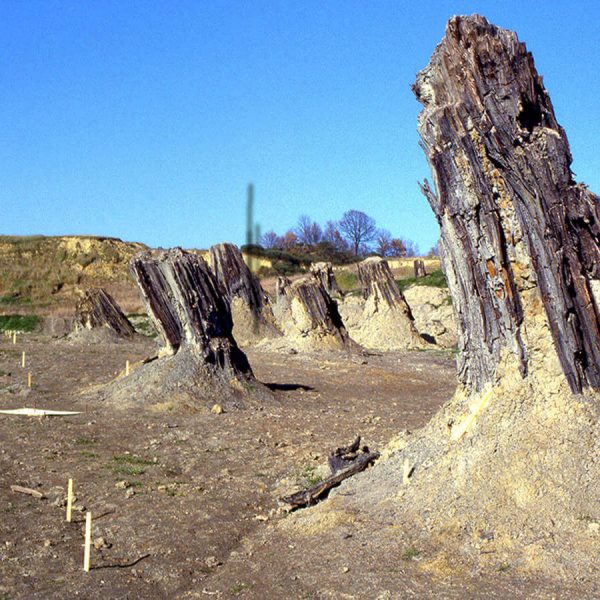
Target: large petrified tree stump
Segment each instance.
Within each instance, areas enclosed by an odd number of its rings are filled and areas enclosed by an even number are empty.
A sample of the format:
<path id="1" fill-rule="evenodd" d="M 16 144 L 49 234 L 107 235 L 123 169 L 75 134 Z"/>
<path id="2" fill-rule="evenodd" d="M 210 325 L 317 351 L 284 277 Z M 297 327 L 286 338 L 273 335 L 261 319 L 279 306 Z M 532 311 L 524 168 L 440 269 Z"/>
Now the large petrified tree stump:
<path id="1" fill-rule="evenodd" d="M 328 262 L 311 263 L 310 270 L 312 275 L 317 281 L 321 283 L 324 288 L 331 297 L 343 297 L 343 293 L 338 284 L 334 274 L 332 264 Z"/>
<path id="2" fill-rule="evenodd" d="M 281 334 L 277 329 L 268 296 L 261 287 L 260 283 L 247 266 L 240 251 L 235 245 L 227 243 L 221 243 L 210 248 L 210 265 L 219 284 L 230 302 L 234 327 L 233 333 L 237 341 L 242 345 L 268 337 L 276 337 Z"/>
<path id="3" fill-rule="evenodd" d="M 132 338 L 135 334 L 135 329 L 124 314 L 113 297 L 101 288 L 85 290 L 76 306 L 74 326 L 76 336 L 90 332 L 106 334 L 107 339 Z"/>
<path id="4" fill-rule="evenodd" d="M 570 149 L 564 131 L 557 122 L 551 102 L 530 55 L 514 34 L 489 25 L 483 18 L 452 20 L 444 42 L 436 51 L 429 66 L 420 73 L 413 90 L 425 107 L 419 118 L 419 129 L 433 174 L 435 191 L 426 183 L 423 188 L 440 224 L 442 258 L 459 318 L 461 345 L 459 376 L 462 381 L 478 390 L 493 380 L 500 362 L 507 353 L 517 360 L 522 377 L 532 365 L 532 347 L 525 334 L 527 317 L 543 307 L 553 346 L 572 391 L 580 392 L 586 385 L 600 386 L 600 361 L 598 300 L 593 294 L 594 280 L 600 280 L 598 197 L 572 179 Z"/>
<path id="5" fill-rule="evenodd" d="M 400 350 L 420 348 L 426 345 L 416 328 L 411 311 L 390 270 L 388 263 L 380 257 L 371 257 L 358 264 L 358 275 L 362 290 L 363 301 L 358 301 L 354 298 L 348 298 L 341 306 L 342 314 L 352 337 L 365 348 L 376 350 Z"/>
<path id="6" fill-rule="evenodd" d="M 568 142 L 530 55 L 514 33 L 489 24 L 483 17 L 453 17 L 428 66 L 418 75 L 414 90 L 424 107 L 419 117 L 419 128 L 436 187 L 422 186 L 441 227 L 441 256 L 458 322 L 460 355 L 458 361 L 459 389 L 439 414 L 402 449 L 356 484 L 355 494 L 373 497 L 377 488 L 402 499 L 403 511 L 396 516 L 410 531 L 420 527 L 450 562 L 468 555 L 482 567 L 497 569 L 504 562 L 565 577 L 585 578 L 596 572 L 600 538 L 591 536 L 593 524 L 597 530 L 600 483 L 599 371 L 600 367 L 599 297 L 594 295 L 600 277 L 600 221 L 598 197 L 573 180 Z M 412 476 L 402 484 L 403 464 L 412 469 Z M 396 474 L 398 487 L 390 490 L 388 481 Z"/>
<path id="7" fill-rule="evenodd" d="M 232 319 L 229 305 L 207 263 L 197 255 L 176 248 L 169 250 L 149 251 L 138 254 L 131 260 L 131 271 L 139 286 L 146 309 L 162 339 L 165 347 L 162 354 L 174 355 L 176 368 L 171 369 L 173 379 L 177 378 L 177 385 L 197 390 L 201 396 L 233 388 L 240 389 L 242 383 L 255 381 L 245 355 L 238 347 L 232 335 Z"/>
<path id="8" fill-rule="evenodd" d="M 279 292 L 274 310 L 281 329 L 288 342 L 292 343 L 295 348 L 316 350 L 323 349 L 335 349 L 358 350 L 359 346 L 350 338 L 342 321 L 336 302 L 330 297 L 321 283 L 312 278 L 307 277 L 279 287 Z"/>

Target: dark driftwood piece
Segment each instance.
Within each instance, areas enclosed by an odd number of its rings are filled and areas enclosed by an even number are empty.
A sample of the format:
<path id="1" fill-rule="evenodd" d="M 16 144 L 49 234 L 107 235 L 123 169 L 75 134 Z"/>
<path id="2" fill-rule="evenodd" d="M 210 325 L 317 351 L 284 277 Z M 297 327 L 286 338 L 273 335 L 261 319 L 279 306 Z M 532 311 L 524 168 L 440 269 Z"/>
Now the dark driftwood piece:
<path id="1" fill-rule="evenodd" d="M 377 452 L 371 452 L 365 445 L 359 454 L 360 436 L 349 446 L 336 449 L 331 455 L 329 459 L 332 476 L 301 491 L 280 499 L 294 508 L 300 508 L 314 504 L 325 496 L 327 492 L 338 485 L 346 479 L 364 470 L 381 455 Z"/>
<path id="2" fill-rule="evenodd" d="M 414 277 L 418 279 L 418 278 L 425 277 L 427 274 L 424 262 L 422 259 L 416 259 L 413 264 L 414 270 Z"/>
<path id="3" fill-rule="evenodd" d="M 522 332 L 523 319 L 532 309 L 525 307 L 527 289 L 537 286 L 562 369 L 573 392 L 580 392 L 587 386 L 600 388 L 599 297 L 593 297 L 600 275 L 600 222 L 599 199 L 583 185 L 575 182 L 570 167 L 572 160 L 565 132 L 557 122 L 552 103 L 535 68 L 533 58 L 514 33 L 489 24 L 482 16 L 454 17 L 448 24 L 445 38 L 436 49 L 428 66 L 420 72 L 413 89 L 424 108 L 419 117 L 419 132 L 433 175 L 435 190 L 426 181 L 422 187 L 441 227 L 441 255 L 456 309 L 460 338 L 459 379 L 475 391 L 493 380 L 501 358 L 508 353 L 517 359 L 522 376 L 527 376 L 531 351 Z"/>
<path id="4" fill-rule="evenodd" d="M 131 337 L 135 334 L 135 330 L 122 311 L 116 301 L 103 289 L 99 288 L 85 291 L 84 295 L 78 302 L 76 306 L 75 319 L 75 329 L 82 329 L 91 330 L 99 328 L 107 328 L 120 337 Z"/>
<path id="5" fill-rule="evenodd" d="M 253 376 L 246 357 L 238 347 L 232 335 L 232 322 L 229 303 L 223 295 L 215 278 L 205 261 L 197 255 L 176 248 L 169 250 L 149 251 L 136 255 L 131 262 L 132 273 L 140 288 L 147 311 L 170 353 L 176 354 L 181 350 L 190 350 L 198 363 L 221 375 L 224 381 L 233 378 L 243 379 Z"/>
<path id="6" fill-rule="evenodd" d="M 311 274 L 316 281 L 321 283 L 329 295 L 333 297 L 338 296 L 343 297 L 344 294 L 338 285 L 334 274 L 332 264 L 328 262 L 318 262 L 316 263 L 312 263 L 310 267 Z"/>

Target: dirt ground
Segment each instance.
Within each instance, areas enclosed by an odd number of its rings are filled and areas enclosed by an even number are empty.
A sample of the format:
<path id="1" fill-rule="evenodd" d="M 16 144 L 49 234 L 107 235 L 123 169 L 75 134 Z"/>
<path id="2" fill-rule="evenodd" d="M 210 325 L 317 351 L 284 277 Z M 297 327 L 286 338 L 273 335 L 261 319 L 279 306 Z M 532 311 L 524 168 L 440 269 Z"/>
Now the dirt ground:
<path id="1" fill-rule="evenodd" d="M 247 402 L 245 408 L 214 415 L 206 405 L 181 407 L 166 401 L 151 408 L 142 404 L 133 411 L 115 410 L 89 399 L 89 392 L 123 374 L 126 359 L 133 363 L 155 352 L 154 342 L 144 337 L 131 343 L 78 345 L 33 334 L 19 337 L 16 345 L 0 337 L 0 408 L 34 407 L 83 411 L 77 416 L 40 418 L 0 415 L 0 598 L 238 598 L 586 598 L 593 592 L 553 582 L 525 581 L 510 571 L 493 574 L 432 570 L 424 557 L 388 523 L 368 523 L 357 515 L 299 534 L 285 524 L 293 519 L 279 508 L 278 497 L 314 480 L 332 448 L 349 443 L 359 433 L 371 449 L 381 449 L 398 431 L 422 427 L 455 387 L 454 360 L 448 352 L 392 353 L 368 356 L 279 354 L 247 351 L 256 376 L 273 390 L 273 400 L 265 403 Z M 92 570 L 82 571 L 84 510 L 93 512 Z M 68 477 L 74 478 L 76 499 L 73 523 L 65 522 L 64 501 Z M 13 483 L 44 492 L 44 500 L 10 491 Z M 27 351 L 27 367 L 21 368 L 21 351 Z M 27 371 L 32 373 L 33 388 L 27 389 Z"/>

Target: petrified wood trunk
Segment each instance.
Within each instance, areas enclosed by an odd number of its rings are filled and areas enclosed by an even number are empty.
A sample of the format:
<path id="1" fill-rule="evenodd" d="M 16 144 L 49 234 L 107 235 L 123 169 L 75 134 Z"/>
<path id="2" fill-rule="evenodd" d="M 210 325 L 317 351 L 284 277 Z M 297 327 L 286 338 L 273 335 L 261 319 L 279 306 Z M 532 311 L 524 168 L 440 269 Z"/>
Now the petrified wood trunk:
<path id="1" fill-rule="evenodd" d="M 583 185 L 574 182 L 570 166 L 572 160 L 565 132 L 557 122 L 551 102 L 531 56 L 514 33 L 492 26 L 482 17 L 454 18 L 449 22 L 444 40 L 437 48 L 428 66 L 419 74 L 413 90 L 424 108 L 419 117 L 419 132 L 433 175 L 435 190 L 426 181 L 423 189 L 441 227 L 441 256 L 458 318 L 460 339 L 459 378 L 470 389 L 479 390 L 496 379 L 499 362 L 510 356 L 524 378 L 529 372 L 537 348 L 556 353 L 571 390 L 580 393 L 585 386 L 600 387 L 599 296 L 593 297 L 600 278 L 600 228 L 599 199 Z M 542 340 L 545 326 L 551 331 L 551 340 Z"/>
<path id="2" fill-rule="evenodd" d="M 426 427 L 407 440 L 389 459 L 350 483 L 349 497 L 369 496 L 374 488 L 402 501 L 402 509 L 379 516 L 396 519 L 410 531 L 420 530 L 440 542 L 445 557 L 462 553 L 480 567 L 499 568 L 502 554 L 531 572 L 560 573 L 579 580 L 597 571 L 598 539 L 591 541 L 589 528 L 578 526 L 573 515 L 597 515 L 600 477 L 599 362 L 598 300 L 592 293 L 598 285 L 599 252 L 598 199 L 572 179 L 568 145 L 531 58 L 514 33 L 490 25 L 480 16 L 452 18 L 427 68 L 418 75 L 415 91 L 424 108 L 419 118 L 419 128 L 436 187 L 423 186 L 441 227 L 442 257 L 460 330 L 459 376 L 462 383 Z M 388 487 L 391 476 L 396 476 L 396 489 Z M 481 539 L 490 532 L 484 551 Z M 413 473 L 403 481 L 402 473 Z"/>
<path id="3" fill-rule="evenodd" d="M 310 269 L 312 275 L 316 280 L 322 284 L 324 288 L 331 297 L 340 296 L 338 297 L 343 297 L 343 293 L 339 287 L 336 280 L 331 263 L 327 262 L 319 262 L 315 263 L 312 263 Z"/>
<path id="4" fill-rule="evenodd" d="M 358 275 L 362 290 L 363 302 L 357 303 L 355 298 L 348 298 L 341 306 L 351 336 L 364 347 L 375 350 L 400 350 L 424 347 L 426 343 L 417 331 L 411 311 L 390 270 L 388 263 L 380 257 L 371 257 L 358 264 Z"/>
<path id="5" fill-rule="evenodd" d="M 421 278 L 426 276 L 427 274 L 425 266 L 424 261 L 420 259 L 416 259 L 418 260 L 414 260 L 413 266 L 414 268 L 414 276 L 416 279 Z"/>
<path id="6" fill-rule="evenodd" d="M 280 335 L 275 326 L 274 319 L 268 296 L 261 287 L 260 283 L 247 266 L 240 251 L 235 245 L 227 243 L 221 243 L 210 248 L 210 264 L 219 285 L 230 302 L 234 327 L 233 332 L 236 339 L 243 344 L 259 339 Z"/>
<path id="7" fill-rule="evenodd" d="M 135 329 L 126 317 L 114 299 L 102 288 L 86 290 L 76 306 L 75 319 L 75 330 L 92 330 L 104 328 L 119 337 L 128 338 L 132 337 L 135 333 Z"/>
<path id="8" fill-rule="evenodd" d="M 253 377 L 245 354 L 239 349 L 232 335 L 232 322 L 229 303 L 220 290 L 217 282 L 207 263 L 199 256 L 177 248 L 169 250 L 149 251 L 136 255 L 131 262 L 132 273 L 140 288 L 145 307 L 170 354 L 175 354 L 188 349 L 199 365 L 226 380 Z"/>
<path id="9" fill-rule="evenodd" d="M 260 285 L 259 281 L 255 278 L 246 264 L 240 251 L 235 245 L 228 243 L 223 243 L 212 246 L 209 251 L 211 267 L 215 275 L 217 282 L 221 285 L 230 301 L 236 297 L 241 298 L 254 314 L 259 317 L 264 304 L 268 301 L 265 294 Z"/>
<path id="10" fill-rule="evenodd" d="M 357 345 L 351 340 L 345 328 L 338 310 L 337 303 L 330 297 L 321 283 L 311 278 L 302 278 L 280 288 L 275 309 L 275 313 L 279 321 L 280 327 L 286 337 L 298 347 L 310 349 L 358 349 Z"/>
<path id="11" fill-rule="evenodd" d="M 285 276 L 278 276 L 276 282 L 276 297 L 283 296 L 285 295 L 287 290 L 291 284 L 291 280 Z"/>

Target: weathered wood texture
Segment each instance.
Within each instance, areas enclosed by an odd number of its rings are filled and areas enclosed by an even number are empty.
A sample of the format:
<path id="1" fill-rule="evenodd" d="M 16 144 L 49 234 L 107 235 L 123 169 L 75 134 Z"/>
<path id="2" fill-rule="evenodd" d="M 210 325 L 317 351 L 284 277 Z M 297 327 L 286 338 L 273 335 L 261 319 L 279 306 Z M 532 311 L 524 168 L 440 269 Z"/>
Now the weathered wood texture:
<path id="1" fill-rule="evenodd" d="M 276 313 L 278 317 L 281 329 L 285 335 L 295 340 L 302 345 L 307 345 L 315 348 L 324 347 L 354 349 L 359 350 L 358 345 L 350 338 L 341 318 L 336 301 L 331 298 L 321 283 L 315 279 L 307 277 L 297 280 L 290 284 L 284 282 L 277 298 Z"/>
<path id="2" fill-rule="evenodd" d="M 86 290 L 76 306 L 74 323 L 76 330 L 92 330 L 100 328 L 106 328 L 119 337 L 130 338 L 135 334 L 135 329 L 126 317 L 114 299 L 102 288 Z"/>
<path id="3" fill-rule="evenodd" d="M 266 337 L 276 337 L 282 334 L 277 330 L 269 298 L 262 288 L 258 279 L 252 273 L 246 264 L 241 252 L 234 244 L 223 243 L 210 247 L 210 265 L 220 286 L 230 303 L 234 327 L 233 332 L 238 343 L 243 344 L 261 340 Z"/>
<path id="4" fill-rule="evenodd" d="M 414 277 L 418 279 L 419 278 L 425 277 L 427 274 L 425 266 L 424 261 L 420 259 L 416 259 L 413 264 L 414 270 Z"/>
<path id="5" fill-rule="evenodd" d="M 293 508 L 300 508 L 312 505 L 324 498 L 329 491 L 346 479 L 364 470 L 379 458 L 379 452 L 372 452 L 365 446 L 360 449 L 360 435 L 350 446 L 338 448 L 329 456 L 329 463 L 332 475 L 306 489 L 281 498 L 282 502 L 289 504 Z"/>
<path id="6" fill-rule="evenodd" d="M 494 380 L 500 359 L 507 354 L 514 356 L 524 377 L 528 371 L 531 355 L 522 328 L 527 316 L 536 310 L 528 292 L 537 287 L 537 305 L 541 299 L 561 366 L 572 390 L 579 393 L 585 386 L 600 387 L 599 300 L 592 292 L 600 276 L 600 218 L 598 197 L 574 181 L 570 167 L 572 159 L 565 133 L 557 122 L 551 101 L 535 68 L 533 58 L 514 33 L 489 24 L 482 16 L 451 18 L 442 42 L 436 49 L 428 66 L 418 74 L 413 90 L 424 107 L 419 117 L 419 132 L 433 175 L 435 190 L 426 181 L 422 188 L 441 226 L 441 256 L 457 314 L 460 338 L 459 379 L 475 391 Z"/>
<path id="7" fill-rule="evenodd" d="M 391 308 L 403 308 L 412 319 L 409 307 L 403 295 L 394 279 L 388 264 L 385 260 L 379 257 L 371 257 L 364 260 L 358 264 L 358 276 L 361 287 L 362 293 L 364 299 L 374 298 L 377 304 L 383 304 Z"/>
<path id="8" fill-rule="evenodd" d="M 316 263 L 312 263 L 310 269 L 313 278 L 322 284 L 324 288 L 331 297 L 340 296 L 338 297 L 343 297 L 343 292 L 339 287 L 336 280 L 331 263 L 327 262 L 318 262 Z"/>
<path id="9" fill-rule="evenodd" d="M 241 298 L 258 318 L 261 314 L 264 305 L 268 303 L 268 299 L 258 280 L 251 272 L 244 260 L 241 252 L 235 245 L 228 243 L 222 243 L 213 246 L 209 249 L 210 259 L 210 265 L 216 277 L 217 282 L 221 285 L 230 302 L 236 297 Z"/>
<path id="10" fill-rule="evenodd" d="M 232 322 L 229 304 L 208 265 L 201 257 L 176 248 L 169 250 L 149 251 L 138 254 L 132 259 L 131 266 L 132 273 L 139 286 L 146 309 L 169 351 L 174 354 L 183 349 L 190 349 L 202 364 L 227 376 L 251 376 L 251 370 L 245 355 L 238 347 L 232 335 Z"/>
<path id="11" fill-rule="evenodd" d="M 285 276 L 278 276 L 276 282 L 276 297 L 283 296 L 285 295 L 287 290 L 291 284 L 291 280 Z"/>

